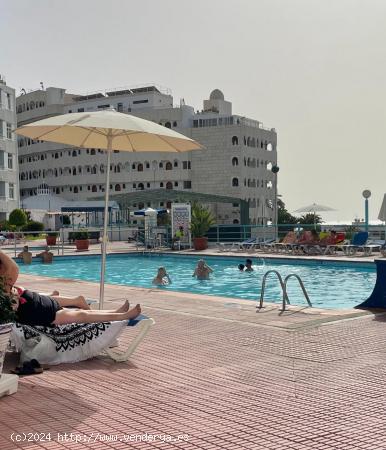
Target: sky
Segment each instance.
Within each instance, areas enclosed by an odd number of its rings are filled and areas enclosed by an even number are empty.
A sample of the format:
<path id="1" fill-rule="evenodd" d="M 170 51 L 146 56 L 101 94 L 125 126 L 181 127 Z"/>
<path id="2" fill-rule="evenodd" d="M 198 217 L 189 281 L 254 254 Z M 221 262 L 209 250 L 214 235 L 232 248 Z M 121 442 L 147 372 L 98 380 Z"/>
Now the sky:
<path id="1" fill-rule="evenodd" d="M 151 82 L 172 89 L 175 105 L 182 98 L 196 109 L 202 109 L 202 103 L 214 88 L 222 89 L 226 100 L 233 102 L 233 113 L 259 120 L 266 126 L 276 128 L 278 135 L 278 190 L 289 212 L 315 202 L 336 209 L 332 212 L 320 214 L 326 221 L 351 220 L 364 217 L 364 200 L 361 192 L 368 188 L 372 193 L 369 202 L 370 220 L 376 219 L 386 190 L 386 68 L 386 0 L 368 0 L 186 0 L 0 0 L 0 72 L 19 95 L 21 89 L 38 89 L 42 80 L 45 86 L 61 87 L 72 93 L 83 93 Z"/>

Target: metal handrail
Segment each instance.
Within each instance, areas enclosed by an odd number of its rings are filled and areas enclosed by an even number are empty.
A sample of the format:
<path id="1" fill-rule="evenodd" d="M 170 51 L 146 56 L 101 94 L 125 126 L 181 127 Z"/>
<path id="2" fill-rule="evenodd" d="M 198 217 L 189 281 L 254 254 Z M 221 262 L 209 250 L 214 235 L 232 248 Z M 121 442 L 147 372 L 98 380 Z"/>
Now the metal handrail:
<path id="1" fill-rule="evenodd" d="M 293 277 L 297 279 L 299 283 L 307 302 L 308 306 L 312 307 L 312 304 L 309 297 L 302 280 L 299 275 L 293 273 L 288 275 L 287 275 L 284 280 L 283 293 L 283 306 L 282 310 L 285 311 L 285 307 L 284 296 L 288 299 L 287 288 L 287 283 L 290 278 Z"/>
<path id="2" fill-rule="evenodd" d="M 263 277 L 262 284 L 260 299 L 259 306 L 257 306 L 257 310 L 263 308 L 263 305 L 264 297 L 266 280 L 269 274 L 273 273 L 276 274 L 281 286 L 283 294 L 283 299 L 284 311 L 285 309 L 285 302 L 289 303 L 289 300 L 287 294 L 286 296 L 286 292 L 283 280 L 279 272 L 275 270 L 270 270 L 265 273 Z"/>

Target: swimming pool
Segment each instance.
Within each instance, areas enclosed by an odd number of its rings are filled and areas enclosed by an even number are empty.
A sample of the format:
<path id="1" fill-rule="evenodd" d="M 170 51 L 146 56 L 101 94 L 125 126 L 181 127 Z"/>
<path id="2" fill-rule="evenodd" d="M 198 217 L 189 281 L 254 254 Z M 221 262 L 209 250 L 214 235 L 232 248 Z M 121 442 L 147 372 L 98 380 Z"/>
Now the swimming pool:
<path id="1" fill-rule="evenodd" d="M 136 254 L 126 254 L 122 255 L 109 255 L 107 259 L 106 283 L 151 288 L 153 279 L 159 266 L 165 266 L 172 279 L 172 285 L 160 288 L 176 291 L 253 300 L 259 299 L 263 274 L 269 270 L 278 270 L 283 278 L 291 272 L 301 276 L 314 307 L 331 308 L 351 308 L 367 298 L 372 291 L 375 284 L 376 274 L 375 264 L 349 264 L 329 262 L 303 261 L 282 261 L 270 259 L 252 258 L 255 271 L 248 273 L 238 271 L 237 264 L 246 261 L 242 258 L 204 257 L 206 261 L 214 270 L 210 280 L 201 281 L 191 277 L 199 257 L 187 256 L 155 254 L 148 255 Z M 100 256 L 82 256 L 80 257 L 56 257 L 52 265 L 45 265 L 35 262 L 29 266 L 21 264 L 19 265 L 21 273 L 63 278 L 92 281 L 99 281 L 100 273 Z M 278 281 L 273 276 L 267 280 L 265 295 L 266 301 L 280 301 L 281 293 Z M 306 304 L 296 279 L 288 281 L 288 294 L 292 304 Z"/>

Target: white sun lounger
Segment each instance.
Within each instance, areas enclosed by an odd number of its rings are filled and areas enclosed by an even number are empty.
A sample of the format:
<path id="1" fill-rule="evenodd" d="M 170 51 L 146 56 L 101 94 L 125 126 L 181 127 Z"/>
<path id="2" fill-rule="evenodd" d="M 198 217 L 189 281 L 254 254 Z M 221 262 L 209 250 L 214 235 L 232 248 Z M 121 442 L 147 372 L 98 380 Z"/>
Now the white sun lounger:
<path id="1" fill-rule="evenodd" d="M 21 362 L 37 359 L 41 364 L 54 365 L 64 363 L 72 363 L 89 359 L 102 353 L 107 355 L 115 361 L 127 361 L 147 334 L 155 321 L 147 316 L 141 315 L 135 319 L 120 321 L 85 324 L 72 324 L 49 327 L 14 324 L 11 334 L 11 342 L 16 350 L 21 352 Z M 135 328 L 137 333 L 125 349 L 109 348 L 115 344 L 117 339 L 128 327 L 131 329 Z"/>

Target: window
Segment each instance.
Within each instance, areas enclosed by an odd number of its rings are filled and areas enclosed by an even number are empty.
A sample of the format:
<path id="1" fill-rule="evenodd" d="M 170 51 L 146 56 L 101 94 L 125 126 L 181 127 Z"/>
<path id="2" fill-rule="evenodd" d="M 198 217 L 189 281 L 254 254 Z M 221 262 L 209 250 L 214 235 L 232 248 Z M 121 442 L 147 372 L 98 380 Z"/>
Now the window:
<path id="1" fill-rule="evenodd" d="M 12 109 L 11 106 L 11 95 L 8 93 L 6 94 L 7 98 L 7 107 L 10 111 Z"/>
<path id="2" fill-rule="evenodd" d="M 108 104 L 104 104 L 106 105 L 98 105 L 97 108 L 100 109 L 106 109 L 110 108 L 110 105 Z"/>
<path id="3" fill-rule="evenodd" d="M 239 205 L 238 203 L 233 203 L 232 206 L 236 208 L 240 206 Z"/>
<path id="4" fill-rule="evenodd" d="M 232 145 L 238 145 L 238 138 L 237 136 L 233 136 L 232 139 Z"/>
<path id="5" fill-rule="evenodd" d="M 8 154 L 8 169 L 13 169 L 13 155 L 9 153 Z"/>
<path id="6" fill-rule="evenodd" d="M 123 112 L 123 105 L 122 103 L 118 103 L 117 106 L 117 111 L 119 112 Z"/>
<path id="7" fill-rule="evenodd" d="M 238 159 L 237 157 L 233 157 L 232 160 L 232 165 L 234 166 L 238 166 Z"/>
<path id="8" fill-rule="evenodd" d="M 165 125 L 165 127 L 170 128 L 171 128 L 171 123 L 170 122 L 166 122 Z"/>
<path id="9" fill-rule="evenodd" d="M 76 157 L 77 156 L 77 152 L 78 151 L 74 150 L 72 152 L 72 157 Z"/>
<path id="10" fill-rule="evenodd" d="M 140 190 L 144 190 L 144 184 L 143 183 L 139 183 L 138 185 L 138 189 Z"/>
<path id="11" fill-rule="evenodd" d="M 90 151 L 90 155 L 95 155 L 96 153 L 95 149 L 91 149 Z"/>
<path id="12" fill-rule="evenodd" d="M 166 189 L 173 189 L 173 186 L 172 181 L 171 183 L 170 181 L 166 183 Z"/>
<path id="13" fill-rule="evenodd" d="M 166 163 L 165 170 L 172 170 L 172 166 L 171 162 L 167 161 L 169 162 Z"/>
<path id="14" fill-rule="evenodd" d="M 232 186 L 235 187 L 239 186 L 239 182 L 238 178 L 233 178 L 232 181 Z"/>
<path id="15" fill-rule="evenodd" d="M 178 183 L 176 180 L 174 183 L 175 188 L 176 187 L 178 187 Z"/>
<path id="16" fill-rule="evenodd" d="M 146 100 L 139 100 L 133 101 L 133 104 L 141 104 L 148 103 L 148 99 L 144 99 Z"/>
<path id="17" fill-rule="evenodd" d="M 183 163 L 183 168 L 184 170 L 191 169 L 191 161 L 185 161 L 181 162 Z"/>
<path id="18" fill-rule="evenodd" d="M 143 171 L 143 164 L 141 163 L 139 163 L 137 169 L 137 171 Z"/>
<path id="19" fill-rule="evenodd" d="M 173 123 L 173 127 L 177 127 L 177 123 L 175 120 Z"/>
<path id="20" fill-rule="evenodd" d="M 12 127 L 11 123 L 8 123 L 7 121 L 6 126 L 6 136 L 8 139 L 12 139 Z"/>
<path id="21" fill-rule="evenodd" d="M 189 180 L 185 181 L 184 180 L 183 185 L 184 189 L 191 189 L 191 181 Z"/>
<path id="22" fill-rule="evenodd" d="M 8 186 L 8 196 L 10 199 L 14 199 L 15 197 L 15 185 L 13 183 L 9 183 Z"/>
<path id="23" fill-rule="evenodd" d="M 115 187 L 115 191 L 121 191 L 121 186 L 118 184 L 116 184 Z"/>
<path id="24" fill-rule="evenodd" d="M 164 187 L 164 183 L 162 182 L 160 182 L 160 188 L 163 188 Z"/>
<path id="25" fill-rule="evenodd" d="M 178 167 L 178 161 L 175 160 L 173 165 L 175 166 L 173 167 Z"/>
<path id="26" fill-rule="evenodd" d="M 78 108 L 78 112 L 84 112 L 84 108 Z"/>

